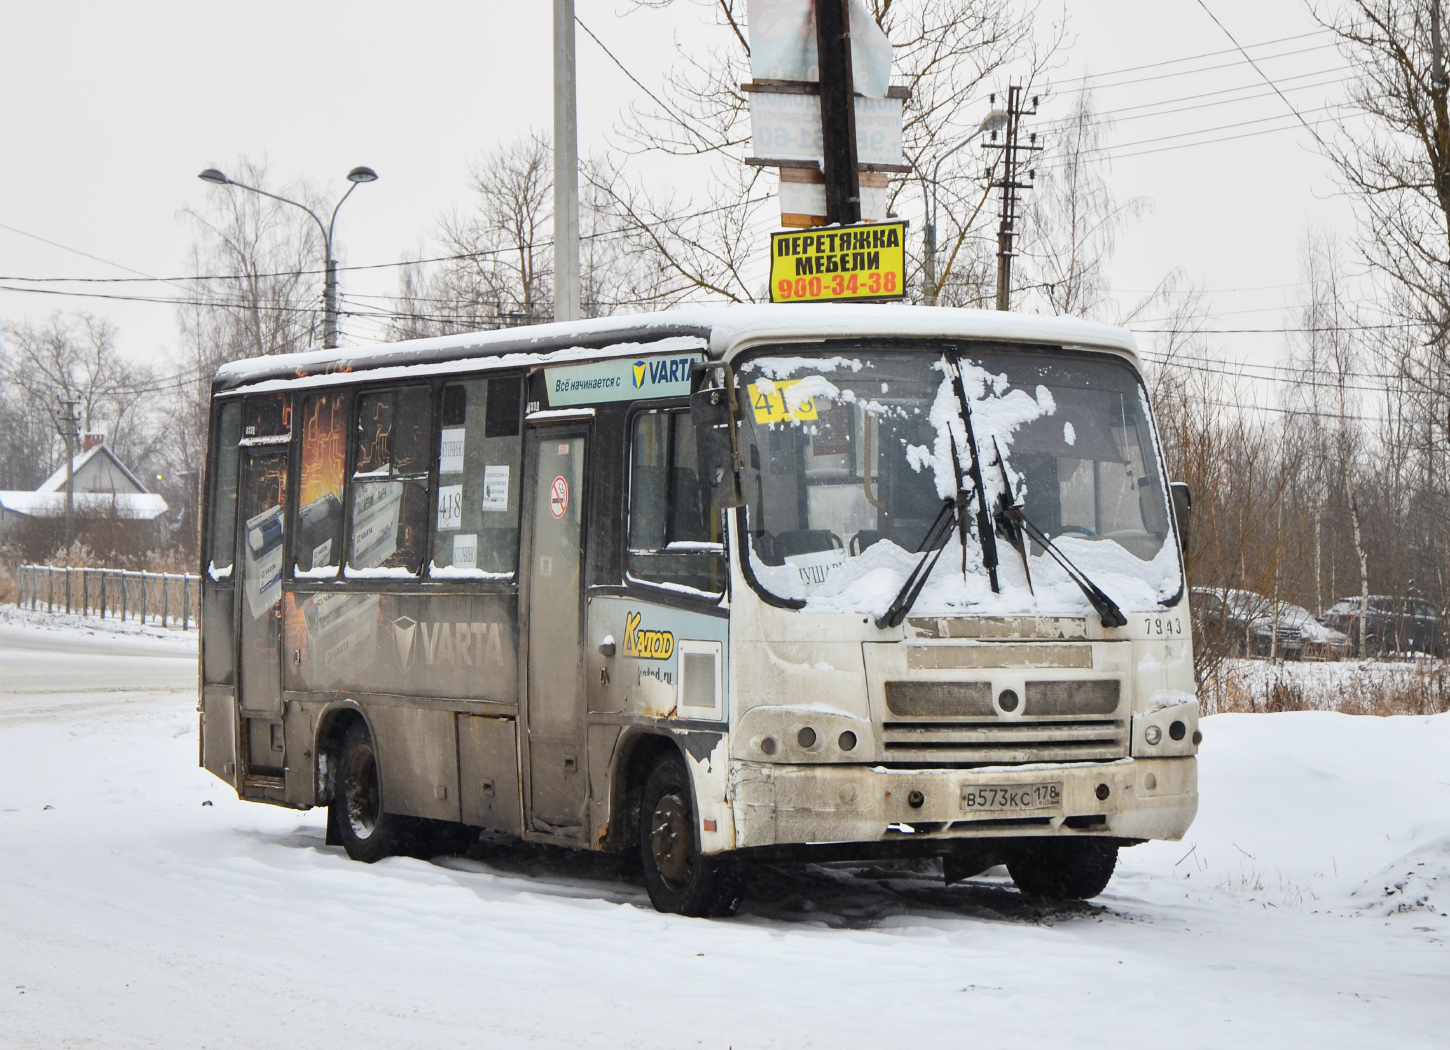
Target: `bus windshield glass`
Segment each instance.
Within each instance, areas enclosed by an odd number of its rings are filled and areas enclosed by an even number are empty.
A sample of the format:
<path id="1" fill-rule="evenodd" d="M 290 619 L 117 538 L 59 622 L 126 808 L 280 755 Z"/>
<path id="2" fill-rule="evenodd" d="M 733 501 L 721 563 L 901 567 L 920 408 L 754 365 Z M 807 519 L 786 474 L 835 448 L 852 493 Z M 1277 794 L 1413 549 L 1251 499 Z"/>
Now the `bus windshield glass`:
<path id="1" fill-rule="evenodd" d="M 881 615 L 921 559 L 922 544 L 960 484 L 967 494 L 967 542 L 953 525 L 940 558 L 913 607 L 912 615 L 1080 615 L 1091 611 L 1085 596 L 1047 551 L 1029 538 L 1015 545 L 998 533 L 999 592 L 993 593 L 976 528 L 972 454 L 948 350 L 865 348 L 850 353 L 762 353 L 737 364 L 744 438 L 745 552 L 755 581 L 769 596 L 818 611 Z M 989 509 L 995 513 L 1005 492 L 1066 557 L 1127 611 L 1153 611 L 1176 599 L 1182 588 L 1180 563 L 1146 394 L 1134 369 L 1108 354 L 966 349 L 958 356 Z"/>

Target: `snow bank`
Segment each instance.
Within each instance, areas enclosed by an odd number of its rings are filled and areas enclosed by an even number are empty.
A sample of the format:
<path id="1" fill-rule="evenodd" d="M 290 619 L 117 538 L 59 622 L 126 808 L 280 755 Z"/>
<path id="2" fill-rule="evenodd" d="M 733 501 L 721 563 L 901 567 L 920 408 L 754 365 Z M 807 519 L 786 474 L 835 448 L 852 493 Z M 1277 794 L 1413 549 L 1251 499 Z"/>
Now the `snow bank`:
<path id="1" fill-rule="evenodd" d="M 1150 843 L 1127 850 L 1121 863 L 1147 895 L 1173 893 L 1247 900 L 1280 908 L 1360 912 L 1370 885 L 1378 889 L 1420 851 L 1441 852 L 1418 869 L 1431 875 L 1444 871 L 1446 837 L 1450 835 L 1450 782 L 1445 756 L 1450 753 L 1450 715 L 1382 718 L 1308 711 L 1273 714 L 1227 714 L 1202 720 L 1204 740 L 1200 753 L 1200 807 L 1197 819 L 1181 843 Z M 1435 899 L 1443 904 L 1446 882 L 1440 879 Z"/>
<path id="2" fill-rule="evenodd" d="M 1450 915 L 1450 836 L 1446 836 L 1408 853 L 1383 869 L 1352 893 L 1353 897 L 1363 899 L 1363 909 L 1370 914 L 1383 916 L 1427 914 L 1445 918 Z"/>
<path id="3" fill-rule="evenodd" d="M 87 636 L 136 639 L 153 647 L 195 652 L 199 643 L 197 626 L 194 618 L 188 631 L 179 627 L 164 627 L 152 622 L 141 623 L 134 620 L 121 620 L 111 617 L 103 619 L 97 616 L 23 609 L 13 605 L 2 605 L 0 609 L 0 623 L 31 628 L 52 635 L 68 635 L 79 640 Z"/>

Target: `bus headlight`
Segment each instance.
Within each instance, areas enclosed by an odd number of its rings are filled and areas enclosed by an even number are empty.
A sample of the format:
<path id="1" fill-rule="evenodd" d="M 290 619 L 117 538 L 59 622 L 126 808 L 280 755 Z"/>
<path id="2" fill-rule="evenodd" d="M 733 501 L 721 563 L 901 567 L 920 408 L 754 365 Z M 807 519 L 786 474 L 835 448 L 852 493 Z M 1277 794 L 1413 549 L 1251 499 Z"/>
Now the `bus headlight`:
<path id="1" fill-rule="evenodd" d="M 1158 745 L 1162 739 L 1162 728 L 1154 723 L 1146 727 L 1144 735 L 1146 742 L 1150 745 Z"/>

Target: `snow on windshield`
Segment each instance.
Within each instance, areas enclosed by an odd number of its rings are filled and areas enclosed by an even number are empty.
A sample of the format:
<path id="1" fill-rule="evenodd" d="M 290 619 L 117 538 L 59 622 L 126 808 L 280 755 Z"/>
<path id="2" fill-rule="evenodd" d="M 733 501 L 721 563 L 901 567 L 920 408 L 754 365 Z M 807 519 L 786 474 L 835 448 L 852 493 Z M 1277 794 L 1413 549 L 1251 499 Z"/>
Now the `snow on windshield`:
<path id="1" fill-rule="evenodd" d="M 917 552 L 946 503 L 956 499 L 958 471 L 969 494 L 972 456 L 951 367 L 940 352 L 880 352 L 847 357 L 760 357 L 739 366 L 746 395 L 748 557 L 758 584 L 780 598 L 803 602 L 805 611 L 879 615 L 888 606 L 923 556 Z M 1153 610 L 1179 591 L 1181 575 L 1145 400 L 1135 374 L 1114 359 L 999 353 L 963 357 L 962 370 L 989 508 L 1008 492 L 1069 559 L 1127 610 Z M 973 503 L 965 548 L 955 525 L 937 565 L 913 608 L 913 615 L 984 614 L 1085 614 L 1092 610 L 1082 593 L 1045 549 L 1029 542 L 1025 554 L 998 535 L 1000 594 L 992 591 L 976 533 Z"/>

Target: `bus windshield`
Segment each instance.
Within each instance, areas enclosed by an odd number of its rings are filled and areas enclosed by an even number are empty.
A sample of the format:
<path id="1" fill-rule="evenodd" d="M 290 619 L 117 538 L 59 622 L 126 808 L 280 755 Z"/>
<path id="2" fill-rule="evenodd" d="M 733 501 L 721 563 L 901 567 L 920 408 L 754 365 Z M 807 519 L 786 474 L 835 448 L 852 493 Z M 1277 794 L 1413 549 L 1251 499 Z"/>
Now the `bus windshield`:
<path id="1" fill-rule="evenodd" d="M 814 611 L 880 615 L 918 563 L 923 542 L 960 483 L 970 495 L 966 546 L 955 527 L 912 615 L 991 614 L 1079 615 L 1091 609 L 1077 586 L 1040 545 L 997 539 L 1000 591 L 993 593 L 975 526 L 970 448 L 951 365 L 942 349 L 865 348 L 847 353 L 764 353 L 736 365 L 744 419 L 746 554 L 757 585 L 769 596 Z M 997 348 L 961 352 L 962 376 L 990 510 L 1009 489 L 1027 519 L 1125 610 L 1152 611 L 1177 598 L 1183 581 L 1147 398 L 1136 372 L 1127 363 L 1106 355 Z"/>

